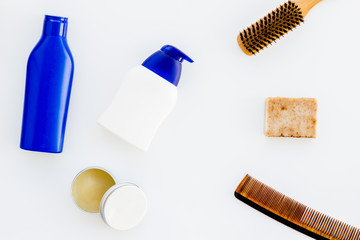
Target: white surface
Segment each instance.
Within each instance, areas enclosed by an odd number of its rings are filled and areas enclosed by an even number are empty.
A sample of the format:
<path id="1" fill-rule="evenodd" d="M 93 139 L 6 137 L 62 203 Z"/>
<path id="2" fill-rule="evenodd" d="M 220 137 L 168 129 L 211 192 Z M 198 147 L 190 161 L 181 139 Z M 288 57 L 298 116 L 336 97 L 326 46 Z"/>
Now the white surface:
<path id="1" fill-rule="evenodd" d="M 114 186 L 108 190 L 105 194 L 101 204 L 101 214 L 104 220 L 107 224 L 115 229 L 120 230 L 128 230 L 134 227 L 140 223 L 143 219 L 146 213 L 147 209 L 147 201 L 146 197 L 144 193 L 141 189 L 134 185 L 127 184 L 120 184 Z"/>
<path id="2" fill-rule="evenodd" d="M 360 30 L 358 16 L 360 2 L 355 0 L 328 0 L 321 3 L 310 12 L 304 24 L 274 45 L 255 57 L 246 56 L 235 43 L 238 32 L 283 2 L 279 0 L 168 1 L 164 0 L 140 1 L 105 1 L 2 0 L 0 4 L 0 121 L 1 166 L 0 170 L 1 198 L 0 239 L 69 239 L 109 240 L 174 239 L 238 240 L 243 239 L 308 239 L 301 234 L 280 224 L 245 205 L 233 197 L 233 192 L 247 172 L 278 190 L 311 207 L 355 226 L 360 226 L 360 174 L 359 128 L 360 117 L 359 48 L 357 44 Z M 60 155 L 43 154 L 22 151 L 19 147 L 26 64 L 29 53 L 40 37 L 44 13 L 69 16 L 68 40 L 75 60 L 75 73 L 64 150 Z M 138 64 L 165 44 L 173 44 L 196 61 L 192 64 L 184 63 L 177 105 L 156 136 L 149 151 L 144 153 L 130 146 L 96 124 L 96 120 L 110 103 L 115 94 L 121 78 L 130 68 Z M 108 227 L 97 214 L 84 213 L 73 203 L 70 193 L 71 182 L 77 173 L 88 166 L 101 166 L 112 172 L 120 182 L 124 181 L 136 183 L 148 197 L 149 211 L 142 223 L 131 231 L 119 232 Z M 318 138 L 314 140 L 304 139 L 270 139 L 263 136 L 265 98 L 270 96 L 315 97 L 319 103 Z"/>
<path id="3" fill-rule="evenodd" d="M 116 135 L 138 148 L 144 151 L 148 150 L 155 135 L 161 125 L 171 112 L 176 104 L 177 96 L 177 88 L 172 84 L 148 69 L 142 66 L 137 66 L 128 71 L 124 78 L 120 82 L 120 86 L 115 96 L 110 105 L 98 120 L 98 123 Z"/>

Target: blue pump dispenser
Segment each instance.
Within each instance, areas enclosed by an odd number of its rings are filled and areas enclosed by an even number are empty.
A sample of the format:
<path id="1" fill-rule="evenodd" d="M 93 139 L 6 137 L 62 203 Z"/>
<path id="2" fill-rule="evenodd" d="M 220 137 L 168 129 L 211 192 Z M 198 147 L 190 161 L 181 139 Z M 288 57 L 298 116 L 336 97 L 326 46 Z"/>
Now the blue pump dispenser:
<path id="1" fill-rule="evenodd" d="M 161 50 L 156 52 L 149 57 L 143 62 L 142 66 L 150 70 L 160 76 L 174 85 L 177 86 L 180 79 L 182 67 L 181 63 L 185 60 L 191 63 L 194 61 L 184 53 L 178 49 L 170 45 L 166 45 L 161 48 Z"/>
<path id="2" fill-rule="evenodd" d="M 66 38 L 67 30 L 67 18 L 46 15 L 45 17 L 42 37 L 29 56 L 27 67 L 25 94 L 21 140 L 20 147 L 26 150 L 55 153 L 62 152 L 71 88 L 74 69 L 74 64 L 72 55 L 68 46 Z"/>

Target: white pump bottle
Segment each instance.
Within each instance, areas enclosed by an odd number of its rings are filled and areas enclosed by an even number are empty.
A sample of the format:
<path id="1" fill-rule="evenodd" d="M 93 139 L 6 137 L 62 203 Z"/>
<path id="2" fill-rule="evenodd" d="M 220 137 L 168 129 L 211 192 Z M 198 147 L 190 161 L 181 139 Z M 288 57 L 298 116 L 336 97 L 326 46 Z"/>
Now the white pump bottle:
<path id="1" fill-rule="evenodd" d="M 158 51 L 145 60 L 141 66 L 134 67 L 126 74 L 114 99 L 110 105 L 98 120 L 99 124 L 124 140 L 142 150 L 147 151 L 155 134 L 160 126 L 175 106 L 177 98 L 177 85 L 181 76 L 182 62 L 184 59 L 190 62 L 194 62 L 188 56 L 173 46 L 167 45 L 162 47 L 160 51 Z"/>

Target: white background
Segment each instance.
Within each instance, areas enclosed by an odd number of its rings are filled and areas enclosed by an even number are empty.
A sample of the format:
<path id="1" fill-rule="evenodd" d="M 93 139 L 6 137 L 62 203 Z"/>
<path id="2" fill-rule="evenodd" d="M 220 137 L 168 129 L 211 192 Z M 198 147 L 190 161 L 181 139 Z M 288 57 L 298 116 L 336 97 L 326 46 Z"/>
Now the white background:
<path id="1" fill-rule="evenodd" d="M 305 23 L 272 46 L 254 57 L 246 56 L 237 45 L 236 36 L 243 29 L 284 2 L 277 0 L 212 0 L 208 1 L 130 0 L 124 1 L 54 0 L 0 0 L 0 182 L 1 196 L 0 239 L 110 239 L 138 240 L 143 239 L 202 239 L 206 240 L 273 239 L 307 239 L 307 237 L 261 214 L 236 199 L 232 194 L 246 172 L 293 198 L 322 212 L 356 226 L 360 226 L 360 150 L 360 136 L 359 31 L 359 15 L 360 2 L 355 0 L 325 0 L 310 12 Z M 24 151 L 19 148 L 26 66 L 28 55 L 39 39 L 42 29 L 44 13 L 69 17 L 68 40 L 76 65 L 63 154 L 46 154 Z M 171 44 L 182 50 L 195 60 L 194 64 L 184 63 L 177 106 L 158 132 L 149 151 L 143 153 L 117 138 L 96 124 L 96 120 L 112 100 L 123 74 L 166 44 Z M 98 214 L 88 214 L 81 211 L 71 202 L 70 187 L 74 176 L 81 170 L 90 166 L 101 166 L 113 173 L 119 181 L 128 181 L 139 185 L 147 195 L 149 203 L 148 214 L 139 226 L 130 231 L 118 232 L 105 225 Z M 290 97 L 314 97 L 319 100 L 318 139 L 270 139 L 263 135 L 265 97 Z"/>

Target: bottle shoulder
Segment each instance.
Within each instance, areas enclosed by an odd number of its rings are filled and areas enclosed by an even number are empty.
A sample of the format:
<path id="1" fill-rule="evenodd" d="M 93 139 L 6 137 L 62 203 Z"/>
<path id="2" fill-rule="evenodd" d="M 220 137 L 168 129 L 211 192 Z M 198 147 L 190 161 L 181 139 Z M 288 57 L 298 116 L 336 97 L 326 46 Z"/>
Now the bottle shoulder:
<path id="1" fill-rule="evenodd" d="M 132 68 L 126 73 L 124 77 L 124 81 L 126 81 L 130 80 L 130 81 L 135 83 L 135 82 L 144 84 L 145 85 L 157 85 L 175 92 L 177 92 L 177 87 L 169 82 L 165 79 L 148 69 L 140 65 Z"/>
<path id="2" fill-rule="evenodd" d="M 55 37 L 44 37 L 46 38 L 41 38 L 34 48 L 33 49 L 30 54 L 29 60 L 33 58 L 39 58 L 37 57 L 46 58 L 55 58 L 67 60 L 72 62 L 73 64 L 73 59 L 72 54 L 65 38 Z"/>
<path id="3" fill-rule="evenodd" d="M 143 99 L 140 101 L 149 103 L 157 99 L 161 99 L 160 102 L 164 101 L 170 103 L 176 102 L 177 96 L 177 88 L 173 85 L 164 79 L 155 74 L 147 69 L 141 66 L 137 66 L 129 70 L 122 80 L 118 89 L 117 96 L 122 99 L 122 98 L 133 101 L 139 101 L 139 99 Z"/>

